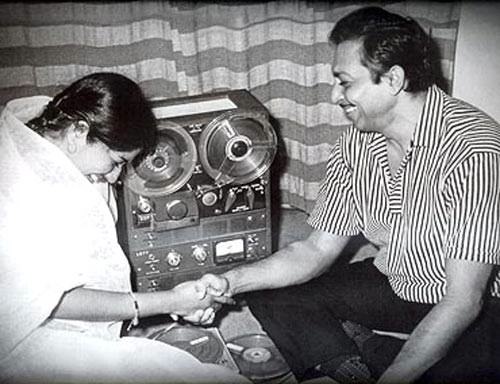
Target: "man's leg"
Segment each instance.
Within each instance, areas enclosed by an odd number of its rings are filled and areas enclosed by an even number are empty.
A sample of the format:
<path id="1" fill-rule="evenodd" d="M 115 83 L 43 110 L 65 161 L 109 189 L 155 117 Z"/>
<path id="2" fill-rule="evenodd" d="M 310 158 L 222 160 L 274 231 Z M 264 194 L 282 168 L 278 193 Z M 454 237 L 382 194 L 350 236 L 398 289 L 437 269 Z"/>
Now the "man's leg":
<path id="1" fill-rule="evenodd" d="M 405 307 L 401 310 L 393 306 L 402 302 L 392 291 L 385 277 L 372 264 L 373 258 L 365 261 L 341 266 L 334 266 L 332 270 L 306 284 L 277 290 L 256 292 L 246 296 L 250 308 L 265 330 L 275 342 L 295 374 L 299 377 L 309 368 L 328 361 L 337 361 L 360 353 L 355 344 L 346 334 L 340 320 L 348 319 L 381 330 L 386 329 L 404 332 L 410 331 L 417 322 L 414 317 L 413 303 L 411 310 Z"/>
<path id="2" fill-rule="evenodd" d="M 487 297 L 483 310 L 476 321 L 467 329 L 443 359 L 427 371 L 418 382 L 425 383 L 500 383 L 500 299 Z M 366 294 L 370 286 L 364 286 L 363 281 L 357 281 L 357 289 L 358 297 L 343 305 L 354 307 L 351 311 L 347 308 L 342 311 L 347 314 L 346 318 L 369 328 L 384 331 L 410 333 L 427 314 L 432 309 L 433 305 L 408 302 L 400 299 L 393 293 L 388 283 L 373 288 L 372 295 Z M 361 354 L 375 378 L 380 376 L 390 364 L 405 342 L 389 337 L 375 336 L 368 339 L 361 348 Z M 339 295 L 346 297 L 349 293 L 338 291 Z M 371 300 L 377 301 L 377 305 L 369 305 Z M 387 288 L 391 291 L 386 292 Z"/>
<path id="3" fill-rule="evenodd" d="M 263 294 L 257 292 L 253 295 L 258 303 L 253 310 L 263 326 L 280 348 L 287 351 L 283 354 L 288 361 L 299 367 L 310 367 L 323 362 L 328 353 L 332 357 L 356 353 L 355 347 L 340 326 L 338 319 L 350 320 L 371 329 L 397 332 L 410 333 L 426 315 L 434 305 L 413 303 L 402 300 L 394 294 L 386 278 L 375 270 L 370 259 L 362 262 L 347 265 L 346 268 L 334 268 L 329 273 L 304 285 L 285 289 L 286 295 L 280 294 L 275 296 L 273 291 Z M 472 377 L 479 382 L 500 382 L 498 363 L 500 359 L 500 303 L 497 298 L 487 303 L 483 314 L 461 338 L 444 359 L 428 371 L 422 378 L 422 382 L 454 382 Z M 391 362 L 404 342 L 389 337 L 375 336 L 366 341 L 362 347 L 361 355 L 377 378 Z M 294 313 L 301 311 L 304 305 L 308 309 L 300 315 Z M 321 332 L 315 331 L 320 322 Z M 287 298 L 285 302 L 280 301 L 283 296 Z"/>
<path id="4" fill-rule="evenodd" d="M 333 356 L 353 356 L 359 354 L 355 344 L 344 332 L 338 319 L 332 317 L 330 312 L 320 302 L 321 293 L 326 287 L 315 282 L 281 289 L 254 292 L 245 295 L 250 309 L 267 333 L 275 343 L 297 378 L 301 379 L 308 369 L 312 368 L 322 361 L 329 359 Z"/>
<path id="5" fill-rule="evenodd" d="M 483 311 L 475 322 L 466 330 L 462 336 L 443 359 L 427 371 L 418 382 L 425 383 L 500 383 L 500 299 L 489 298 L 485 303 Z"/>

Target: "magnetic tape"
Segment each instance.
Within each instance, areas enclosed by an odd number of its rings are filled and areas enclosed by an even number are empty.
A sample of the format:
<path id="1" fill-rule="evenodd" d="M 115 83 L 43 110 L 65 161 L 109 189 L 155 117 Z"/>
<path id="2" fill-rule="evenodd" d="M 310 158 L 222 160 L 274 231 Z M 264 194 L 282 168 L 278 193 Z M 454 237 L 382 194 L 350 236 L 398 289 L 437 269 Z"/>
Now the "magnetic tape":
<path id="1" fill-rule="evenodd" d="M 173 99 L 152 100 L 153 110 L 158 121 L 159 143 L 153 152 L 137 164 L 129 165 L 123 175 L 118 193 L 118 207 L 119 211 L 118 232 L 120 242 L 131 263 L 135 288 L 139 291 L 169 289 L 180 282 L 198 277 L 207 272 L 220 273 L 242 263 L 248 263 L 267 256 L 271 253 L 270 167 L 276 152 L 277 140 L 266 108 L 245 89 Z"/>

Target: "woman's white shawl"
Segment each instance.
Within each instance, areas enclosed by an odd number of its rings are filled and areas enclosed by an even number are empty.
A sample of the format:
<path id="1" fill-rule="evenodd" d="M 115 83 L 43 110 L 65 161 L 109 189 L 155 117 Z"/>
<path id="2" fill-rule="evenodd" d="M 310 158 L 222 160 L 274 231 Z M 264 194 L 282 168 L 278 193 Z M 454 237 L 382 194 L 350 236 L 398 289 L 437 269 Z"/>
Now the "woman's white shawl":
<path id="1" fill-rule="evenodd" d="M 65 292 L 79 286 L 116 291 L 130 291 L 129 268 L 126 258 L 117 242 L 113 217 L 103 197 L 63 153 L 55 146 L 23 124 L 31 118 L 37 115 L 50 98 L 41 96 L 11 101 L 2 112 L 0 124 L 0 290 L 2 297 L 0 308 L 0 360 L 7 355 L 36 328 L 40 326 L 72 330 L 106 338 L 117 338 L 120 324 L 49 320 L 49 316 Z"/>
<path id="2" fill-rule="evenodd" d="M 141 383 L 250 383 L 245 378 L 222 366 L 202 363 L 186 352 L 157 341 L 132 337 L 118 339 L 121 323 L 98 323 L 47 319 L 66 291 L 80 286 L 99 289 L 122 291 L 130 290 L 128 262 L 117 242 L 113 217 L 103 197 L 60 150 L 22 124 L 35 116 L 49 100 L 46 96 L 17 100 L 9 103 L 0 118 L 0 292 L 2 296 L 0 304 L 0 380 L 16 383 L 39 382 L 80 383 L 84 382 Z"/>

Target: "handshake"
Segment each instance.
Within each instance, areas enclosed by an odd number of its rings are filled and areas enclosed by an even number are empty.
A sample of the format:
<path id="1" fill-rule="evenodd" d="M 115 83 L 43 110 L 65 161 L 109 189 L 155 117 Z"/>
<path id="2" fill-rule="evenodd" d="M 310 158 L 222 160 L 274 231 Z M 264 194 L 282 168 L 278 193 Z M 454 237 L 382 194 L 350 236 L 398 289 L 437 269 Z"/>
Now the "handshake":
<path id="1" fill-rule="evenodd" d="M 177 321 L 180 315 L 184 320 L 197 324 L 206 325 L 211 324 L 214 320 L 216 312 L 225 304 L 233 305 L 236 304 L 229 291 L 229 282 L 225 277 L 211 274 L 206 274 L 199 279 L 181 283 L 174 287 L 171 291 L 175 303 L 174 310 L 170 312 L 170 316 Z"/>

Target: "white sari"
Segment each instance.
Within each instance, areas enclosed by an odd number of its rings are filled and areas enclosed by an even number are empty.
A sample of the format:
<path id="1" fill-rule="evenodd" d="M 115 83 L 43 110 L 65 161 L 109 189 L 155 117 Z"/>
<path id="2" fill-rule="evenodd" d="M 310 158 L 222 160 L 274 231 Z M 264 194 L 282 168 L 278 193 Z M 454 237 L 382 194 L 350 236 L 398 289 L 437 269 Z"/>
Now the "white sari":
<path id="1" fill-rule="evenodd" d="M 244 379 L 230 371 L 218 366 L 203 364 L 185 352 L 156 341 L 136 338 L 119 338 L 121 323 L 56 320 L 48 318 L 66 291 L 80 287 L 126 292 L 130 290 L 129 265 L 117 241 L 113 217 L 102 196 L 64 154 L 55 146 L 27 127 L 24 123 L 38 114 L 50 99 L 40 96 L 15 100 L 7 104 L 0 118 L 0 291 L 2 298 L 0 309 L 0 381 L 17 382 L 181 382 L 238 382 Z"/>

